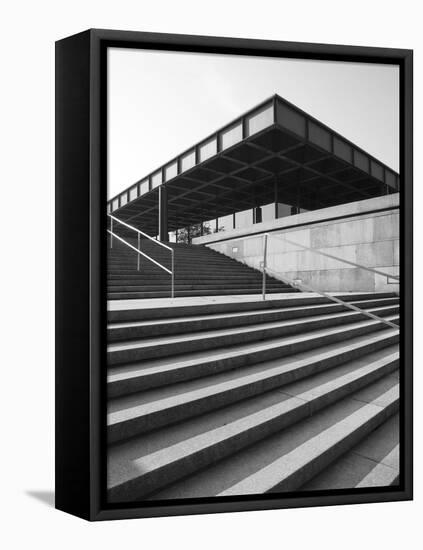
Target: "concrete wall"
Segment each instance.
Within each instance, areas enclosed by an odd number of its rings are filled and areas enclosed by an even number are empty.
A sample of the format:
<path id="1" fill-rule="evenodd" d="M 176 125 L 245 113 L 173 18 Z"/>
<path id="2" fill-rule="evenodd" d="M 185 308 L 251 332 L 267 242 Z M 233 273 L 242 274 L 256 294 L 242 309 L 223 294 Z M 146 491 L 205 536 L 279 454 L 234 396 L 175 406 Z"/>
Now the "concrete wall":
<path id="1" fill-rule="evenodd" d="M 212 235 L 194 240 L 196 245 L 202 242 L 216 250 L 258 269 L 263 258 L 263 233 L 269 230 L 268 245 L 268 267 L 273 270 L 290 279 L 299 279 L 317 289 L 328 291 L 399 291 L 399 286 L 392 279 L 388 282 L 386 277 L 344 263 L 318 254 L 313 251 L 318 250 L 349 261 L 396 275 L 399 274 L 399 227 L 398 194 L 296 215 L 273 222 L 279 226 L 283 219 L 286 229 L 276 227 L 276 231 L 271 231 L 270 222 L 254 225 L 253 230 L 262 232 L 254 236 L 248 236 L 245 231 L 243 235 L 233 235 L 237 230 Z M 310 249 L 305 250 L 298 246 L 293 246 L 279 237 L 285 236 L 291 240 Z M 214 238 L 216 242 L 209 242 Z"/>

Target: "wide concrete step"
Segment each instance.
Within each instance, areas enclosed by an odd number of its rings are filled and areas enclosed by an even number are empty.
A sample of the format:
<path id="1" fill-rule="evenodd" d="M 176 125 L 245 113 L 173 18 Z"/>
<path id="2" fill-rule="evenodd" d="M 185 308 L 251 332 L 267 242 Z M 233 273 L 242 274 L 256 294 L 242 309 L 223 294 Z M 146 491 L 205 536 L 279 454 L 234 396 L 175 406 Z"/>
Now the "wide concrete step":
<path id="1" fill-rule="evenodd" d="M 218 329 L 291 319 L 301 317 L 346 311 L 346 306 L 332 302 L 327 304 L 309 305 L 257 310 L 193 316 L 189 317 L 177 316 L 171 319 L 162 319 L 143 321 L 114 323 L 108 325 L 107 334 L 108 342 L 115 342 L 130 339 L 198 332 L 200 331 Z M 376 307 L 397 305 L 399 301 L 398 297 L 349 302 L 362 310 Z"/>
<path id="2" fill-rule="evenodd" d="M 232 289 L 236 290 L 241 286 L 245 289 L 255 289 L 257 293 L 262 291 L 261 282 L 229 281 L 222 283 L 213 282 L 206 284 L 200 281 L 190 284 L 175 281 L 175 290 L 183 291 L 198 290 L 225 290 Z M 147 292 L 160 291 L 165 288 L 169 288 L 169 281 L 158 284 L 151 284 L 153 281 L 149 284 L 132 284 L 128 285 L 120 284 L 108 285 L 108 292 Z M 266 290 L 269 290 L 283 288 L 291 288 L 287 285 L 276 281 L 274 282 L 268 282 Z"/>
<path id="3" fill-rule="evenodd" d="M 212 285 L 216 284 L 221 285 L 226 283 L 231 284 L 235 284 L 239 286 L 244 286 L 244 284 L 254 284 L 261 288 L 262 280 L 254 277 L 250 277 L 246 278 L 237 276 L 217 277 L 199 277 L 195 275 L 191 275 L 186 278 L 175 278 L 175 284 L 186 284 L 190 285 L 197 284 L 201 284 Z M 126 275 L 116 277 L 107 281 L 108 288 L 113 288 L 120 285 L 128 286 L 145 285 L 170 285 L 171 281 L 171 277 L 168 273 L 165 277 L 132 277 L 128 279 Z M 283 282 L 272 279 L 268 279 L 266 282 L 266 286 L 273 283 L 285 286 Z"/>
<path id="4" fill-rule="evenodd" d="M 181 262 L 190 261 L 193 259 L 197 260 L 205 264 L 224 264 L 229 265 L 232 263 L 240 264 L 237 260 L 221 255 L 199 254 L 190 251 L 184 254 L 179 253 L 175 255 L 174 260 L 176 262 Z M 130 263 L 137 259 L 137 254 L 134 250 L 134 253 L 129 255 L 108 255 L 108 262 L 125 262 Z M 140 252 L 143 252 L 155 260 L 162 262 L 170 261 L 171 257 L 170 253 L 168 254 L 159 254 L 156 252 L 151 252 L 141 248 Z M 142 256 L 140 262 L 147 263 L 149 259 Z"/>
<path id="5" fill-rule="evenodd" d="M 192 264 L 187 263 L 182 266 L 178 266 L 176 265 L 174 270 L 177 277 L 184 277 L 193 273 L 204 276 L 211 275 L 248 275 L 261 276 L 261 271 L 246 267 L 247 266 L 225 266 L 221 268 L 214 265 L 209 267 L 193 262 Z M 108 274 L 117 274 L 121 273 L 136 274 L 143 274 L 147 276 L 159 273 L 161 274 L 166 273 L 162 268 L 154 265 L 146 267 L 142 266 L 139 271 L 136 264 L 131 265 L 112 265 L 108 266 Z M 166 264 L 162 265 L 171 271 L 171 266 Z"/>
<path id="6" fill-rule="evenodd" d="M 192 276 L 186 279 L 181 278 L 174 281 L 175 285 L 182 287 L 187 286 L 214 287 L 223 288 L 226 286 L 231 286 L 246 287 L 253 286 L 262 290 L 262 282 L 261 278 L 250 278 L 246 279 L 242 277 L 231 277 L 215 279 Z M 124 279 L 108 281 L 108 289 L 114 289 L 119 287 L 132 288 L 130 289 L 139 287 L 146 288 L 153 286 L 169 286 L 171 281 L 170 275 L 166 278 L 159 279 L 154 277 L 150 278 L 142 278 L 129 280 Z M 284 287 L 288 287 L 289 285 L 274 279 L 267 279 L 265 288 L 277 285 Z"/>
<path id="7" fill-rule="evenodd" d="M 309 491 L 322 490 L 333 490 L 353 488 L 370 488 L 391 486 L 399 483 L 399 444 L 400 440 L 399 419 L 398 413 L 388 419 L 380 426 L 329 466 L 301 487 L 301 490 Z"/>
<path id="8" fill-rule="evenodd" d="M 211 273 L 200 276 L 202 282 L 215 282 L 230 280 L 241 281 L 262 281 L 262 274 L 256 273 L 241 275 L 238 273 L 229 273 L 225 274 L 217 273 Z M 119 273 L 108 275 L 107 279 L 109 284 L 117 283 L 130 284 L 134 281 L 151 282 L 151 275 L 146 275 L 145 273 L 135 272 L 136 273 L 127 274 Z M 182 282 L 197 282 L 200 278 L 200 277 L 191 271 L 182 276 L 180 273 L 175 273 L 175 281 Z M 160 280 L 161 281 L 169 282 L 170 275 L 165 272 L 154 274 L 154 281 Z M 268 282 L 275 281 L 277 280 L 271 277 L 265 277 Z"/>
<path id="9" fill-rule="evenodd" d="M 149 306 L 114 309 L 108 311 L 108 322 L 128 321 L 161 320 L 178 317 L 190 317 L 204 315 L 254 311 L 286 307 L 303 306 L 332 303 L 329 299 L 318 295 L 309 295 L 302 293 L 292 293 L 281 298 L 272 298 L 268 300 L 257 299 L 253 298 L 245 300 L 238 299 L 234 300 L 219 301 L 195 302 L 187 304 L 181 304 L 177 301 L 169 303 L 165 302 L 159 302 Z M 399 299 L 394 293 L 383 292 L 365 293 L 349 293 L 336 295 L 345 302 L 357 301 L 376 300 L 394 298 Z"/>
<path id="10" fill-rule="evenodd" d="M 230 296 L 238 294 L 239 295 L 251 295 L 258 294 L 258 288 L 252 289 L 240 287 L 239 288 L 206 290 L 187 290 L 185 291 L 175 290 L 175 297 L 187 297 L 210 296 Z M 112 300 L 143 299 L 158 298 L 169 298 L 171 293 L 170 289 L 167 291 L 137 292 L 108 292 L 107 299 Z M 289 287 L 282 287 L 268 289 L 268 294 L 277 293 L 288 293 L 297 292 L 297 290 Z"/>
<path id="11" fill-rule="evenodd" d="M 296 380 L 317 374 L 346 362 L 348 357 L 354 356 L 353 350 L 347 350 L 344 355 L 339 356 L 332 351 L 318 354 L 317 360 L 309 354 L 305 357 L 264 364 L 189 382 L 114 399 L 109 405 L 109 435 L 112 440 L 125 439 L 125 434 L 130 433 L 126 437 L 155 429 L 199 415 L 288 384 Z M 393 362 L 398 366 L 398 354 L 396 345 L 392 345 L 363 358 L 350 359 L 355 368 L 376 360 Z M 355 355 L 364 350 L 356 349 Z"/>
<path id="12" fill-rule="evenodd" d="M 113 365 L 154 358 L 163 357 L 192 352 L 210 350 L 225 346 L 231 346 L 265 340 L 283 336 L 288 336 L 335 326 L 352 323 L 367 318 L 364 313 L 352 311 L 342 312 L 315 316 L 283 321 L 256 324 L 245 327 L 238 327 L 230 329 L 220 329 L 185 335 L 176 335 L 119 342 L 109 344 L 107 349 L 109 365 Z M 400 309 L 398 305 L 370 308 L 369 312 L 382 317 L 396 315 Z"/>
<path id="13" fill-rule="evenodd" d="M 109 454 L 109 495 L 112 500 L 128 500 L 145 497 L 184 477 L 216 464 L 249 447 L 248 453 L 242 453 L 244 462 L 251 464 L 252 444 L 268 445 L 271 436 L 282 438 L 285 431 L 307 417 L 307 427 L 318 417 L 318 412 L 341 400 L 339 414 L 330 416 L 338 421 L 324 430 L 320 421 L 320 431 L 312 437 L 308 428 L 308 437 L 304 438 L 304 429 L 300 431 L 304 441 L 289 452 L 274 456 L 274 445 L 265 453 L 261 453 L 260 467 L 237 481 L 233 480 L 217 492 L 206 489 L 208 495 L 219 494 L 237 495 L 242 494 L 262 493 L 274 490 L 291 490 L 311 478 L 331 461 L 356 443 L 397 410 L 399 396 L 396 388 L 391 388 L 370 403 L 365 403 L 362 399 L 346 398 L 378 380 L 387 378 L 398 363 L 398 358 L 385 358 L 361 365 L 347 364 L 256 397 L 178 425 L 180 430 L 174 427 L 173 437 L 168 438 L 169 429 L 164 429 L 161 434 L 163 438 L 160 443 L 160 432 L 154 432 L 111 447 Z M 284 438 L 286 444 L 292 443 L 292 435 Z M 239 476 L 240 472 L 230 467 L 231 473 Z M 268 461 L 266 466 L 262 465 L 264 460 Z M 339 417 L 342 410 L 344 418 Z"/>
<path id="14" fill-rule="evenodd" d="M 357 322 L 350 326 L 324 329 L 291 337 L 278 338 L 262 343 L 251 343 L 238 346 L 181 355 L 170 360 L 166 358 L 108 367 L 108 390 L 111 396 L 123 395 L 135 392 L 200 378 L 237 369 L 245 369 L 253 365 L 263 364 L 263 368 L 273 368 L 275 360 L 279 365 L 282 358 L 289 358 L 296 354 L 305 354 L 306 360 L 309 353 L 322 354 L 334 352 L 344 354 L 355 356 L 369 351 L 368 346 L 375 346 L 375 350 L 398 342 L 398 331 L 375 321 Z M 330 355 L 321 357 L 322 360 L 333 359 Z"/>
<path id="15" fill-rule="evenodd" d="M 240 264 L 219 264 L 215 262 L 211 262 L 210 264 L 205 264 L 197 260 L 193 260 L 181 263 L 175 263 L 174 265 L 176 273 L 189 273 L 192 269 L 197 272 L 206 274 L 211 273 L 229 272 L 236 273 L 257 273 L 260 271 Z M 119 270 L 138 271 L 142 273 L 151 273 L 163 268 L 161 268 L 153 263 L 145 264 L 141 264 L 139 271 L 137 268 L 137 263 L 136 261 L 129 263 L 108 263 L 108 272 L 115 272 Z M 159 262 L 161 265 L 171 270 L 171 264 L 167 262 Z"/>
<path id="16" fill-rule="evenodd" d="M 204 496 L 255 494 L 263 492 L 284 491 L 301 491 L 309 479 L 314 477 L 325 468 L 329 469 L 339 456 L 355 446 L 397 413 L 399 406 L 399 388 L 394 375 L 387 375 L 366 387 L 318 411 L 313 415 L 252 445 L 243 451 L 234 454 L 181 480 L 169 485 L 146 497 L 153 499 L 165 499 L 199 497 Z"/>
<path id="17" fill-rule="evenodd" d="M 176 273 L 175 278 L 175 282 L 185 284 L 199 283 L 202 284 L 213 283 L 221 284 L 231 280 L 241 285 L 251 283 L 262 284 L 262 274 L 253 275 L 249 274 L 245 276 L 238 273 L 224 273 L 217 275 L 211 273 L 199 274 L 192 271 L 185 274 Z M 109 275 L 107 279 L 108 284 L 169 284 L 172 275 L 166 272 L 145 275 L 147 274 L 139 275 L 134 273 L 130 274 L 120 272 L 113 275 Z M 267 277 L 266 280 L 269 283 L 273 282 L 283 283 L 276 278 Z"/>
<path id="18" fill-rule="evenodd" d="M 225 259 L 234 260 L 222 254 L 217 254 L 209 249 L 203 249 L 202 251 L 198 251 L 198 249 L 183 250 L 185 251 L 178 250 L 174 252 L 174 258 L 176 259 L 183 258 L 182 259 L 194 257 L 203 259 L 206 261 L 213 259 L 224 261 Z M 160 249 L 151 249 L 142 245 L 141 244 L 140 251 L 151 257 L 156 257 L 164 259 L 169 259 L 171 255 L 170 251 L 161 252 L 163 251 Z M 128 248 L 129 252 L 123 251 L 108 253 L 108 259 L 125 259 L 129 260 L 135 257 L 137 253 Z"/>

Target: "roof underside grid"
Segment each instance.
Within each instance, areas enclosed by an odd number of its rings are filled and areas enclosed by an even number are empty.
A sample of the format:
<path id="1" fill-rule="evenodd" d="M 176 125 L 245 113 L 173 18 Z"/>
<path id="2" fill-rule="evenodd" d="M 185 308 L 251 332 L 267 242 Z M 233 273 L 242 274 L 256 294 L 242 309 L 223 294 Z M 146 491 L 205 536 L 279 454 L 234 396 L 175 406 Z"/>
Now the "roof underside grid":
<path id="1" fill-rule="evenodd" d="M 287 118 L 286 103 L 276 96 L 275 121 L 260 131 L 240 141 L 178 175 L 166 182 L 169 231 L 192 224 L 278 201 L 310 210 L 373 197 L 397 191 L 398 179 L 395 174 L 393 183 L 385 181 L 388 169 L 361 151 L 304 114 L 299 115 L 290 108 L 297 118 Z M 119 208 L 116 213 L 119 218 L 152 234 L 157 234 L 158 214 L 158 186 L 145 194 Z M 383 171 L 375 177 L 372 172 L 380 167 Z M 276 110 L 281 104 L 281 112 Z M 282 126 L 284 122 L 290 127 Z"/>

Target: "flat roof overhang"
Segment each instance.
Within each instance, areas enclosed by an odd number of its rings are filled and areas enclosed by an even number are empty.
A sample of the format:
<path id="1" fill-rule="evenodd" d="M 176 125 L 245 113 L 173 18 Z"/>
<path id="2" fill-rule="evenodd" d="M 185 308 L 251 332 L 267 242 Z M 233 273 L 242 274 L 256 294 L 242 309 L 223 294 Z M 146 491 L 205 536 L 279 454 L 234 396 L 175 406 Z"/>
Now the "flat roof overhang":
<path id="1" fill-rule="evenodd" d="M 278 202 L 312 210 L 398 192 L 400 176 L 391 169 L 348 140 L 284 99 L 275 95 L 200 142 L 108 202 L 108 212 L 152 235 L 158 234 L 159 194 L 166 195 L 167 202 L 168 231 L 271 203 Z"/>

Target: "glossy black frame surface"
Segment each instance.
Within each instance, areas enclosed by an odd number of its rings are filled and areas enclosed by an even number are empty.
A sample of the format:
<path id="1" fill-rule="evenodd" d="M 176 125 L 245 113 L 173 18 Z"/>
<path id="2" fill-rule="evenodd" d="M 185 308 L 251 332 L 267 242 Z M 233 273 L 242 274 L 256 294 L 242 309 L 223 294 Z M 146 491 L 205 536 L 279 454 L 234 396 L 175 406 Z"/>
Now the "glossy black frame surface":
<path id="1" fill-rule="evenodd" d="M 98 520 L 255 510 L 406 500 L 412 499 L 412 213 L 413 120 L 412 109 L 413 55 L 411 50 L 332 45 L 105 30 L 93 29 L 56 42 L 56 508 L 89 520 Z M 106 350 L 106 248 L 107 116 L 106 52 L 108 47 L 137 48 L 211 53 L 396 64 L 400 66 L 400 163 L 401 185 L 400 218 L 401 233 L 400 252 L 400 274 L 402 278 L 400 355 L 401 361 L 401 419 L 400 486 L 393 488 L 364 489 L 197 499 L 153 503 L 143 502 L 112 506 L 106 503 L 106 456 L 105 437 L 106 397 L 105 378 Z"/>

